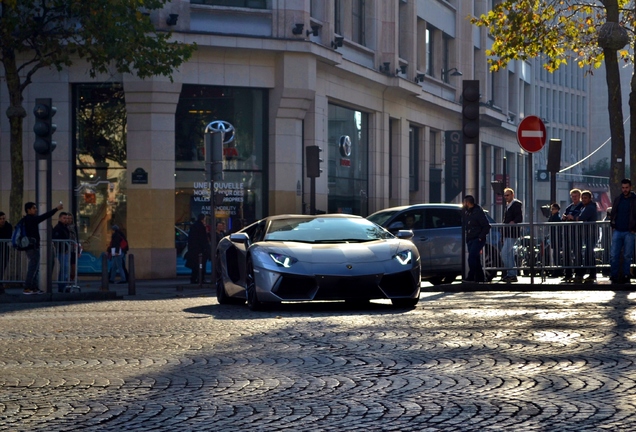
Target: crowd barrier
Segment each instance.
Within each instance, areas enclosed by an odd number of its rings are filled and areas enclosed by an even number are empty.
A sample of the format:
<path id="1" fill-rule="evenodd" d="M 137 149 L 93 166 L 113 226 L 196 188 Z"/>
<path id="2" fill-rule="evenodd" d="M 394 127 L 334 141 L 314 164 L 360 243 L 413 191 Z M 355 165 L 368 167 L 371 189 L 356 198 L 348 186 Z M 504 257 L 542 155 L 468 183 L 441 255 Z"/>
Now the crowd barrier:
<path id="1" fill-rule="evenodd" d="M 504 271 L 514 268 L 522 275 L 544 276 L 561 276 L 567 273 L 588 273 L 594 268 L 598 274 L 609 275 L 612 231 L 608 221 L 597 222 L 554 222 L 533 224 L 531 232 L 530 224 L 491 224 L 491 241 L 496 242 L 499 255 L 496 259 L 484 260 L 484 270 L 493 271 Z"/>
<path id="2" fill-rule="evenodd" d="M 67 240 L 52 240 L 51 247 L 52 258 L 51 279 L 54 291 L 74 291 L 78 289 L 78 277 L 77 260 L 80 250 L 78 242 Z M 26 252 L 14 249 L 11 245 L 11 240 L 3 240 L 0 240 L 0 283 L 7 284 L 23 284 L 26 278 L 28 262 Z"/>

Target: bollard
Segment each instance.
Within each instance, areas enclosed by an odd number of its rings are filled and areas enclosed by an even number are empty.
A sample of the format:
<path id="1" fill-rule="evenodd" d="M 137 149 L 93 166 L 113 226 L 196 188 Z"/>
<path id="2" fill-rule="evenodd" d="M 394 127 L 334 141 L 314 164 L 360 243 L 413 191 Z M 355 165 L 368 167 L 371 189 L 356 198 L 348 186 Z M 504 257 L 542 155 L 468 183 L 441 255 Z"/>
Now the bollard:
<path id="1" fill-rule="evenodd" d="M 108 262 L 108 257 L 106 253 L 102 253 L 102 263 L 101 284 L 100 291 L 109 291 L 109 285 Z"/>
<path id="2" fill-rule="evenodd" d="M 134 254 L 129 254 L 128 261 L 128 295 L 136 295 L 136 284 L 135 273 Z"/>
<path id="3" fill-rule="evenodd" d="M 200 252 L 200 254 L 198 254 L 198 284 L 199 288 L 202 288 L 203 278 L 204 273 L 203 264 L 203 256 Z"/>

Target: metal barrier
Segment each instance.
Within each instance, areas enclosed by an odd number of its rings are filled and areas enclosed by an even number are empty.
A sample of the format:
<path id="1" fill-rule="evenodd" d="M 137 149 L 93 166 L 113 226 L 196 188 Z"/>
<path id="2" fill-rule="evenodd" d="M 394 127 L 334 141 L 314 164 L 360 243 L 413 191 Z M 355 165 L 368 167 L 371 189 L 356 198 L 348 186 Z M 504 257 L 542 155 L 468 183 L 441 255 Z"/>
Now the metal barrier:
<path id="1" fill-rule="evenodd" d="M 0 283 L 14 284 L 24 283 L 26 277 L 28 260 L 27 259 L 26 253 L 17 250 L 12 247 L 10 239 L 6 239 L 0 240 Z"/>
<path id="2" fill-rule="evenodd" d="M 544 280 L 546 276 L 564 276 L 603 273 L 609 275 L 612 231 L 608 221 L 598 222 L 555 222 L 534 224 L 532 234 L 529 224 L 491 224 L 491 237 L 498 243 L 499 257 L 489 260 L 490 267 L 485 265 L 487 260 L 483 259 L 484 270 L 505 272 L 513 268 L 523 275 L 541 276 Z"/>
<path id="3" fill-rule="evenodd" d="M 77 261 L 79 254 L 79 243 L 69 240 L 52 240 L 51 248 L 52 252 L 52 258 L 51 279 L 53 287 L 53 291 L 61 291 L 68 292 L 79 291 Z M 0 283 L 17 284 L 23 284 L 26 278 L 28 261 L 26 252 L 14 249 L 11 245 L 11 240 L 4 239 L 0 241 Z"/>

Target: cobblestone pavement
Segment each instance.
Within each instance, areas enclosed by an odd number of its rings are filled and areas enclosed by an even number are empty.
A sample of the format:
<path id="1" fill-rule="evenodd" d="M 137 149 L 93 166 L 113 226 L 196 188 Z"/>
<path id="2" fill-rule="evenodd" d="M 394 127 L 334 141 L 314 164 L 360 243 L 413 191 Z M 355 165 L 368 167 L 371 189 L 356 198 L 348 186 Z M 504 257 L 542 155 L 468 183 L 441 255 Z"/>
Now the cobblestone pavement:
<path id="1" fill-rule="evenodd" d="M 383 302 L 355 309 L 343 304 L 289 304 L 261 313 L 252 313 L 244 306 L 219 306 L 213 296 L 148 300 L 0 304 L 0 431 L 130 430 L 179 431 L 289 430 L 294 431 L 386 431 L 491 430 L 539 431 L 636 430 L 636 378 L 635 293 L 600 291 L 586 292 L 506 292 L 424 293 L 416 309 L 398 310 Z"/>

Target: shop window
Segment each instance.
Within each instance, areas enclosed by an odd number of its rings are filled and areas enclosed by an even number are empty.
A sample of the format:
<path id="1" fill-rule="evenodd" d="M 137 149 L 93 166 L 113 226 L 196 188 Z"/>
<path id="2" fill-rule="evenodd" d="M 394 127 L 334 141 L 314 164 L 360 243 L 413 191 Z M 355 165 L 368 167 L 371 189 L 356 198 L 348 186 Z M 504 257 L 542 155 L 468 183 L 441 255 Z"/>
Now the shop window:
<path id="1" fill-rule="evenodd" d="M 228 122 L 234 126 L 234 139 L 224 144 L 223 153 L 223 179 L 214 183 L 214 194 L 216 198 L 215 215 L 218 220 L 225 221 L 228 232 L 233 232 L 265 216 L 267 188 L 264 174 L 267 132 L 267 95 L 266 90 L 260 89 L 191 85 L 183 85 L 175 117 L 175 157 L 176 161 L 175 184 L 175 225 L 187 232 L 190 222 L 202 213 L 210 216 L 210 186 L 206 179 L 204 144 L 204 132 L 207 125 L 214 121 L 221 120 Z"/>
<path id="2" fill-rule="evenodd" d="M 328 163 L 328 182 L 329 186 L 328 213 L 344 213 L 364 216 L 368 215 L 368 114 L 347 108 L 329 104 L 328 113 L 328 133 L 329 138 L 327 159 Z"/>
<path id="3" fill-rule="evenodd" d="M 101 267 L 100 254 L 105 251 L 110 238 L 112 225 L 117 225 L 126 233 L 126 200 L 126 112 L 124 92 L 122 84 L 108 83 L 106 84 L 78 84 L 73 87 L 73 131 L 75 204 L 79 236 L 84 252 L 78 264 L 78 272 L 87 273 L 98 272 Z"/>
<path id="4" fill-rule="evenodd" d="M 190 4 L 201 4 L 217 6 L 233 7 L 237 7 L 257 9 L 267 9 L 267 0 L 190 0 Z"/>

